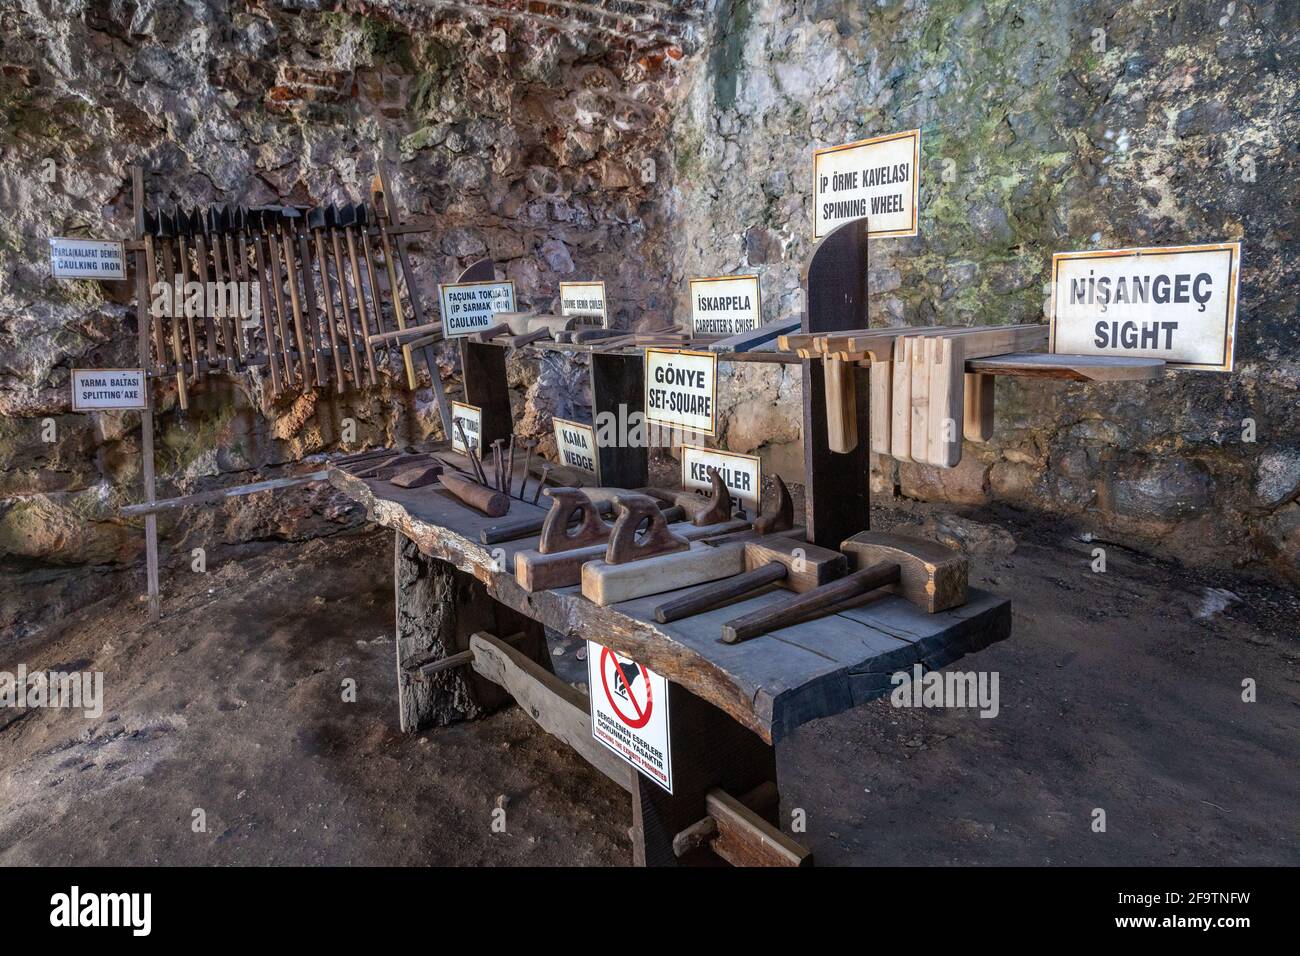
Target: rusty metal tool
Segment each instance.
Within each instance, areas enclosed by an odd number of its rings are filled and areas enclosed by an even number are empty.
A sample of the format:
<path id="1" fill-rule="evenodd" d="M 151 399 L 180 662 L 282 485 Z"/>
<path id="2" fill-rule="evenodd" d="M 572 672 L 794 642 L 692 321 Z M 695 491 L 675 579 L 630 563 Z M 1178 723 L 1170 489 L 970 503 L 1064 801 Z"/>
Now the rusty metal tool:
<path id="1" fill-rule="evenodd" d="M 188 335 L 190 366 L 190 384 L 197 382 L 199 374 L 199 356 L 196 326 L 189 309 L 184 307 L 185 287 L 189 281 L 189 249 L 188 238 L 190 231 L 188 218 L 178 205 L 171 219 L 173 234 L 176 238 L 179 269 L 178 307 L 184 310 Z"/>
<path id="2" fill-rule="evenodd" d="M 372 204 L 387 276 L 394 317 L 399 331 L 405 331 L 407 324 L 397 279 L 394 256 L 387 229 L 388 216 L 384 186 L 380 175 L 374 175 L 371 185 Z M 402 345 L 401 350 L 408 386 L 413 391 L 416 387 L 416 380 L 409 346 Z"/>
<path id="3" fill-rule="evenodd" d="M 311 266 L 312 258 L 310 251 L 309 232 L 306 221 L 306 211 L 291 207 L 285 207 L 285 223 L 297 244 L 297 259 L 301 272 L 300 278 L 303 295 L 304 320 L 307 330 L 307 340 L 311 353 L 315 385 L 325 389 L 328 385 L 326 368 L 323 355 L 324 347 L 324 336 L 320 329 L 322 315 L 317 303 L 316 288 Z"/>
<path id="4" fill-rule="evenodd" d="M 187 410 L 189 405 L 185 371 L 185 359 L 181 333 L 181 316 L 179 312 L 182 290 L 178 289 L 173 256 L 172 240 L 174 220 L 160 209 L 152 221 L 153 231 L 159 241 L 168 299 L 170 316 L 170 336 L 172 353 L 176 366 L 175 378 L 177 384 L 179 405 L 182 410 Z M 146 232 L 146 247 L 153 238 Z M 162 316 L 155 319 L 161 324 Z M 152 263 L 152 254 L 148 259 Z"/>
<path id="5" fill-rule="evenodd" d="M 252 211 L 258 234 L 267 240 L 266 259 L 269 270 L 272 298 L 275 308 L 280 354 L 284 364 L 284 378 L 287 385 L 292 386 L 297 385 L 298 375 L 291 357 L 288 312 L 284 300 L 284 282 L 281 270 L 280 245 L 277 237 L 278 211 L 277 207 L 260 207 Z"/>
<path id="6" fill-rule="evenodd" d="M 277 221 L 281 248 L 284 255 L 285 275 L 292 312 L 294 332 L 298 355 L 301 381 L 304 389 L 314 387 L 313 383 L 311 358 L 314 351 L 308 338 L 308 325 L 303 314 L 298 272 L 297 259 L 294 248 L 295 241 L 296 221 L 300 216 L 299 212 L 291 207 L 279 207 Z"/>
<path id="7" fill-rule="evenodd" d="M 254 250 L 254 260 L 261 307 L 263 334 L 273 397 L 280 395 L 282 382 L 280 366 L 277 361 L 276 338 L 273 327 L 273 314 L 270 289 L 267 277 L 267 258 L 261 239 L 261 213 L 241 206 L 237 217 L 241 227 L 240 241 L 242 250 L 246 250 L 247 244 L 251 243 Z"/>
<path id="8" fill-rule="evenodd" d="M 353 324 L 351 307 L 348 297 L 348 288 L 340 239 L 340 207 L 332 204 L 326 208 L 326 225 L 329 233 L 336 277 L 339 287 L 344 326 L 347 331 L 347 341 L 352 379 L 357 388 L 365 387 L 355 343 L 357 327 Z M 373 356 L 366 341 L 364 322 L 361 327 L 362 331 L 363 349 L 370 384 L 375 384 L 377 380 L 373 363 Z M 356 289 L 355 293 L 359 300 L 360 292 Z"/>
<path id="9" fill-rule="evenodd" d="M 733 512 L 733 505 L 730 493 L 722 479 L 718 469 L 713 466 L 709 466 L 705 469 L 712 486 L 710 502 L 708 507 L 700 511 L 693 517 L 692 522 L 698 526 L 702 526 L 716 524 L 731 519 Z"/>
<path id="10" fill-rule="evenodd" d="M 523 442 L 526 454 L 525 461 L 525 466 L 518 495 L 517 496 L 519 500 L 523 501 L 527 482 L 530 472 L 532 457 L 538 445 L 538 439 L 527 439 Z"/>
<path id="11" fill-rule="evenodd" d="M 337 221 L 344 234 L 357 304 L 363 342 L 372 385 L 377 382 L 377 369 L 372 348 L 369 341 L 370 331 L 369 312 L 353 230 L 358 224 L 359 213 L 357 204 L 348 203 L 339 207 Z M 377 331 L 383 332 L 378 315 L 374 318 Z M 374 301 L 372 286 L 372 301 Z"/>
<path id="12" fill-rule="evenodd" d="M 336 393 L 343 394 L 345 390 L 345 382 L 338 340 L 337 322 L 326 256 L 324 232 L 326 224 L 326 212 L 324 207 L 316 206 L 308 210 L 305 219 L 307 230 L 311 232 L 315 242 L 317 267 L 320 274 L 326 326 L 328 334 L 334 372 Z"/>
<path id="13" fill-rule="evenodd" d="M 541 492 L 546 487 L 544 486 L 552 466 L 549 462 L 544 462 L 542 466 L 542 472 L 531 503 L 536 504 Z"/>
<path id="14" fill-rule="evenodd" d="M 186 216 L 187 235 L 192 239 L 195 256 L 196 279 L 206 289 L 209 281 L 208 262 L 209 252 L 205 230 L 206 223 L 202 214 L 198 208 L 192 208 Z M 222 363 L 214 319 L 206 305 L 208 298 L 205 293 L 203 310 L 204 342 L 208 375 L 215 374 Z"/>

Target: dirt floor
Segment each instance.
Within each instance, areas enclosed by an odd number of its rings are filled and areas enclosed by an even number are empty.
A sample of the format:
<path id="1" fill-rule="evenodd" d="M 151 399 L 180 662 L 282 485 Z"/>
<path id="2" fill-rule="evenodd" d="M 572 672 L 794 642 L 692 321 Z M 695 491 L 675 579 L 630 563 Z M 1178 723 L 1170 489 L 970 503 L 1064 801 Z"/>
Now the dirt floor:
<path id="1" fill-rule="evenodd" d="M 0 578 L 4 607 L 44 605 L 15 625 L 0 646 L 0 670 L 102 670 L 107 704 L 98 719 L 67 710 L 0 710 L 0 864 L 296 864 L 623 865 L 630 859 L 630 799 L 513 707 L 478 722 L 403 737 L 396 728 L 390 531 L 370 530 L 297 544 L 260 544 L 224 553 L 198 574 L 178 555 L 165 566 L 166 618 L 156 630 L 144 625 L 138 573 L 32 573 Z M 999 674 L 1000 714 L 984 720 L 973 710 L 894 709 L 888 699 L 801 728 L 778 749 L 783 815 L 806 814 L 805 841 L 822 865 L 903 864 L 1299 864 L 1300 686 L 1296 681 L 1300 604 L 1294 593 L 1180 570 L 1112 545 L 1104 575 L 1090 570 L 1092 544 L 1059 527 L 1023 526 L 1015 514 L 975 515 L 1008 528 L 1019 543 L 1014 555 L 976 554 L 972 582 L 1014 599 L 1012 638 L 952 667 Z M 574 675 L 578 642 L 569 640 L 557 662 Z M 921 509 L 881 516 L 878 525 L 924 518 Z M 1258 702 L 1242 702 L 1242 682 L 1256 681 Z M 497 806 L 505 807 L 505 833 L 491 827 Z M 1105 832 L 1094 832 L 1095 809 L 1105 810 Z M 347 680 L 356 681 L 356 702 L 343 700 Z"/>

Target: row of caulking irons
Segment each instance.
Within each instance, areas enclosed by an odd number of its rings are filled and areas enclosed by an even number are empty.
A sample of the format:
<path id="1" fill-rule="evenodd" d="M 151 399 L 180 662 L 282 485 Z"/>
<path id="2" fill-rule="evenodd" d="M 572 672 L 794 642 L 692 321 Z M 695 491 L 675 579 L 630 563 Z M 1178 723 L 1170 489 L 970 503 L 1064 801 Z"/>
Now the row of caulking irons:
<path id="1" fill-rule="evenodd" d="M 235 373 L 254 367 L 265 368 L 276 395 L 284 388 L 329 388 L 331 377 L 336 391 L 376 384 L 386 356 L 377 361 L 372 337 L 387 332 L 380 276 L 387 283 L 391 317 L 403 329 L 406 315 L 397 291 L 400 260 L 394 257 L 381 197 L 376 202 L 308 207 L 284 206 L 243 207 L 215 206 L 202 209 L 144 212 L 144 242 L 150 294 L 151 336 L 158 374 L 175 376 L 181 408 L 188 408 L 188 387 L 204 374 Z M 403 354 L 408 380 L 413 378 L 409 354 Z"/>

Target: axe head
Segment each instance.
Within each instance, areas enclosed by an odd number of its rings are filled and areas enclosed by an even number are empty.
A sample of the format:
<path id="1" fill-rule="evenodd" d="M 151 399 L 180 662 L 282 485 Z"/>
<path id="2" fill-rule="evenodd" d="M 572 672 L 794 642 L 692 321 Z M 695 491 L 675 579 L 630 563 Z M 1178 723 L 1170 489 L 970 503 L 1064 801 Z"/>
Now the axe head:
<path id="1" fill-rule="evenodd" d="M 233 232 L 237 232 L 241 229 L 242 225 L 239 219 L 239 215 L 240 211 L 239 207 L 223 206 L 222 221 L 222 231 L 228 233 Z"/>
<path id="2" fill-rule="evenodd" d="M 174 235 L 178 237 L 188 237 L 192 234 L 188 217 L 182 208 L 178 206 L 175 211 L 173 217 L 173 227 Z"/>
<path id="3" fill-rule="evenodd" d="M 325 222 L 326 226 L 331 229 L 336 228 L 339 224 L 338 219 L 339 211 L 337 205 L 331 204 L 324 208 Z"/>
<path id="4" fill-rule="evenodd" d="M 309 209 L 306 214 L 306 222 L 309 229 L 314 231 L 325 228 L 326 222 L 326 211 L 324 207 L 318 206 L 314 206 Z"/>
<path id="5" fill-rule="evenodd" d="M 282 219 L 289 221 L 295 220 L 301 218 L 302 214 L 300 210 L 292 206 L 280 206 L 279 213 Z"/>
<path id="6" fill-rule="evenodd" d="M 365 203 L 359 203 L 355 205 L 356 215 L 356 225 L 363 229 L 369 225 L 369 219 L 368 208 Z"/>
<path id="7" fill-rule="evenodd" d="M 188 227 L 190 235 L 199 236 L 203 236 L 205 232 L 205 227 L 204 218 L 199 208 L 195 207 L 190 210 L 188 217 Z"/>
<path id="8" fill-rule="evenodd" d="M 170 238 L 175 235 L 174 220 L 174 216 L 160 209 L 156 214 L 154 235 L 160 238 Z"/>
<path id="9" fill-rule="evenodd" d="M 223 216 L 226 206 L 209 206 L 205 212 L 206 223 L 205 223 L 207 231 L 215 234 L 224 232 Z"/>
<path id="10" fill-rule="evenodd" d="M 351 203 L 346 203 L 338 207 L 337 218 L 337 225 L 342 228 L 347 228 L 357 223 L 357 217 L 356 206 Z"/>
<path id="11" fill-rule="evenodd" d="M 157 214 L 145 209 L 143 212 L 143 230 L 144 234 L 152 236 L 157 236 L 159 223 Z"/>

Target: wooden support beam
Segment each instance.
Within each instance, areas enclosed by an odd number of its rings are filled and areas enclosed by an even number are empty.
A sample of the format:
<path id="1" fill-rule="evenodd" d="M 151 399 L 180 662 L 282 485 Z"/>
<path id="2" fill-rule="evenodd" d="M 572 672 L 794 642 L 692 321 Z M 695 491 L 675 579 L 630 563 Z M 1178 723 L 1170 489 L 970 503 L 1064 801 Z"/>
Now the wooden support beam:
<path id="1" fill-rule="evenodd" d="M 473 669 L 482 677 L 504 688 L 527 714 L 546 731 L 569 745 L 598 770 L 625 789 L 632 791 L 634 770 L 592 737 L 590 711 L 587 696 L 493 635 L 485 632 L 477 632 L 470 636 L 470 650 L 473 654 Z"/>

